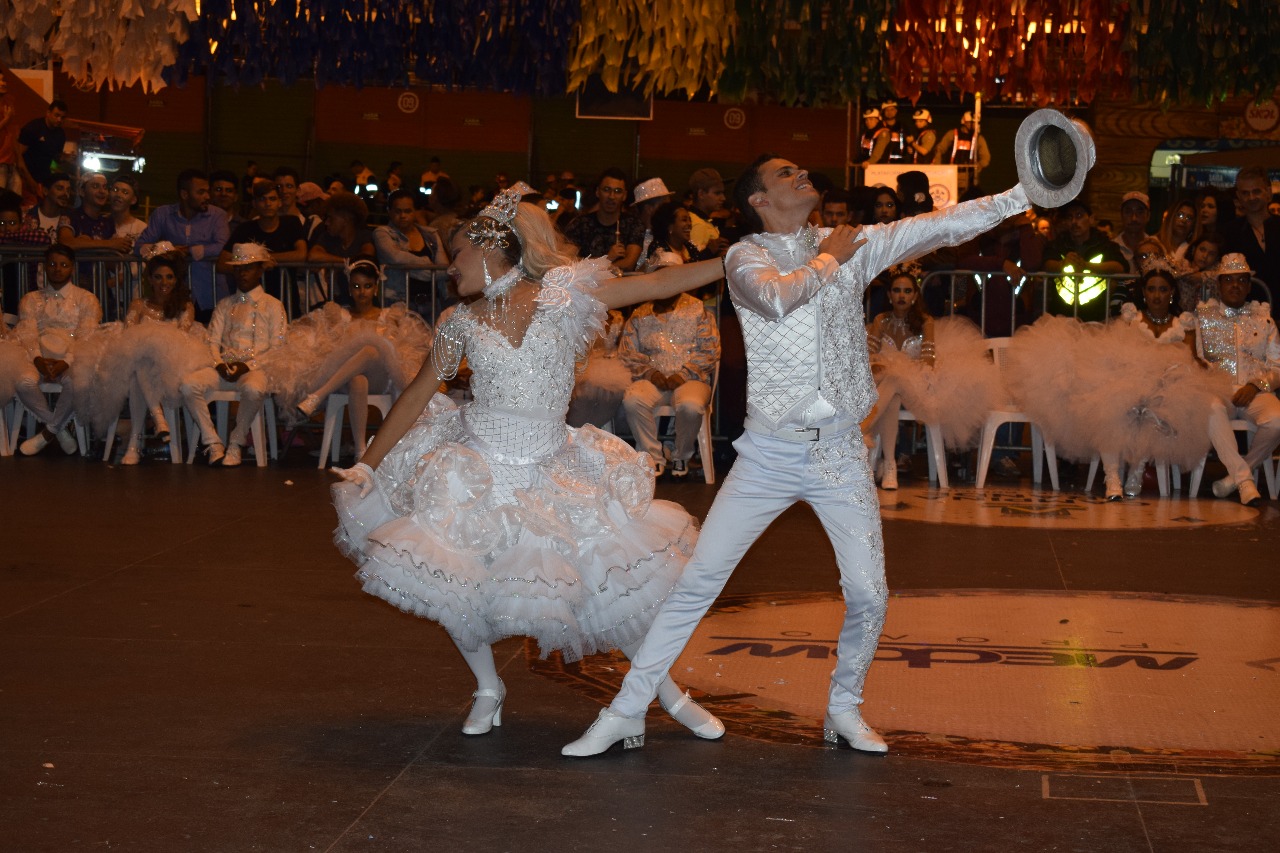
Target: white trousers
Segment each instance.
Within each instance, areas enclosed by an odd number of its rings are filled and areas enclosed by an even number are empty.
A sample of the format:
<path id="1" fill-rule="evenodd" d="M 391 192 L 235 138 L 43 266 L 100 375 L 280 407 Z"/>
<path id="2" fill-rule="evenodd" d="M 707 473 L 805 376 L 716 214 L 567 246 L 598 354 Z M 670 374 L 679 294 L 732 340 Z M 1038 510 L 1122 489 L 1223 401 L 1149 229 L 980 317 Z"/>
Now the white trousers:
<path id="1" fill-rule="evenodd" d="M 33 365 L 27 365 L 19 373 L 16 384 L 16 395 L 25 407 L 46 427 L 53 433 L 58 433 L 71 421 L 75 414 L 76 404 L 73 386 L 65 381 L 68 377 L 64 373 L 61 384 L 62 389 L 56 399 L 54 407 L 50 409 L 44 393 L 40 390 L 41 376 Z"/>
<path id="2" fill-rule="evenodd" d="M 1280 442 L 1280 399 L 1272 392 L 1259 392 L 1247 407 L 1227 405 L 1227 412 L 1231 417 L 1247 419 L 1258 427 L 1248 451 L 1242 459 L 1250 472 L 1265 460 L 1270 459 Z M 1233 476 L 1238 482 L 1241 477 Z"/>
<path id="3" fill-rule="evenodd" d="M 623 403 L 632 433 L 636 440 L 637 449 L 648 453 L 655 460 L 663 460 L 663 449 L 658 437 L 657 419 L 653 413 L 658 406 L 671 405 L 675 412 L 675 446 L 672 459 L 686 461 L 692 458 L 703 419 L 713 391 L 708 384 L 695 380 L 688 380 L 673 390 L 660 390 L 649 380 L 640 380 L 633 383 L 624 394 Z"/>
<path id="4" fill-rule="evenodd" d="M 228 444 L 243 447 L 254 419 L 261 410 L 268 386 L 266 374 L 260 370 L 251 370 L 235 382 L 227 381 L 211 366 L 193 372 L 184 379 L 181 389 L 186 407 L 199 426 L 202 443 L 206 446 L 222 443 L 211 417 L 206 397 L 208 393 L 215 391 L 239 391 L 241 396 L 236 421 L 228 440 Z"/>
<path id="5" fill-rule="evenodd" d="M 629 718 L 644 715 L 659 686 L 746 551 L 778 515 L 799 500 L 812 506 L 834 547 L 846 608 L 829 695 L 829 709 L 835 714 L 861 705 L 863 683 L 877 647 L 887 606 L 882 528 L 875 488 L 867 464 L 867 450 L 856 427 L 849 432 L 814 443 L 795 443 L 746 431 L 734 444 L 739 455 L 706 517 L 695 551 L 676 586 L 661 608 L 631 664 L 631 668 L 610 708 Z"/>

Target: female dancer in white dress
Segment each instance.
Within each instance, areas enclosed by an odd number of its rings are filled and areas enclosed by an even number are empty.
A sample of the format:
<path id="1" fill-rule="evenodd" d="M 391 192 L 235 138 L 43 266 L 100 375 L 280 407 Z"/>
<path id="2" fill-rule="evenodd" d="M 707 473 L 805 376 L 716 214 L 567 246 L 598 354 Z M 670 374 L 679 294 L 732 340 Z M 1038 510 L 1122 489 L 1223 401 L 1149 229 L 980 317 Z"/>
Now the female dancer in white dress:
<path id="1" fill-rule="evenodd" d="M 332 302 L 293 324 L 286 345 L 268 367 L 274 389 L 288 410 L 293 410 L 308 419 L 332 392 L 343 390 L 349 395 L 348 409 L 357 463 L 365 450 L 367 434 L 368 398 L 370 394 L 399 394 L 420 369 L 431 346 L 432 331 L 429 325 L 400 302 L 384 309 L 377 306 L 378 291 L 384 278 L 381 268 L 371 259 L 359 259 L 346 267 L 353 305 L 349 312 Z"/>
<path id="2" fill-rule="evenodd" d="M 893 268 L 889 275 L 889 298 L 891 310 L 877 315 L 868 328 L 868 346 L 879 399 L 866 422 L 868 434 L 879 436 L 882 455 L 881 489 L 894 490 L 898 487 L 896 452 L 899 412 L 905 406 L 919 422 L 941 426 L 945 446 L 958 449 L 971 447 L 987 414 L 998 402 L 999 379 L 976 326 L 964 318 L 946 318 L 936 321 L 925 311 L 918 276 L 921 269 L 911 264 Z"/>
<path id="3" fill-rule="evenodd" d="M 168 441 L 171 427 L 164 414 L 164 407 L 181 404 L 180 382 L 186 374 L 208 363 L 208 350 L 204 327 L 194 322 L 194 310 L 186 277 L 186 263 L 171 256 L 156 255 L 143 268 L 141 295 L 130 303 L 122 329 L 119 324 L 109 324 L 92 358 L 74 366 L 90 387 L 88 394 L 93 425 L 98 432 L 111 425 L 127 397 L 130 416 L 130 436 L 121 459 L 121 465 L 136 465 L 140 461 L 147 416 L 151 415 L 158 440 Z"/>
<path id="4" fill-rule="evenodd" d="M 677 504 L 654 500 L 650 460 L 610 435 L 592 427 L 569 429 L 564 422 L 577 360 L 600 329 L 608 309 L 705 285 L 723 274 L 718 262 L 673 267 L 653 274 L 609 280 L 607 260 L 575 261 L 543 209 L 518 200 L 529 189 L 520 183 L 500 196 L 453 241 L 451 272 L 463 296 L 485 293 L 476 303 L 459 306 L 438 329 L 431 356 L 390 413 L 359 464 L 343 471 L 333 494 L 340 521 L 335 541 L 356 564 L 365 590 L 409 612 L 438 622 L 447 630 L 478 682 L 463 734 L 483 734 L 499 723 L 506 690 L 496 671 L 490 644 L 521 634 L 536 639 L 544 655 L 559 650 L 568 661 L 606 649 L 637 647 L 657 609 L 679 576 L 698 536 L 695 521 Z M 724 727 L 667 678 L 659 698 L 672 715 L 702 738 L 718 738 Z M 471 369 L 474 400 L 460 408 L 436 392 L 441 380 L 454 374 L 464 354 Z"/>

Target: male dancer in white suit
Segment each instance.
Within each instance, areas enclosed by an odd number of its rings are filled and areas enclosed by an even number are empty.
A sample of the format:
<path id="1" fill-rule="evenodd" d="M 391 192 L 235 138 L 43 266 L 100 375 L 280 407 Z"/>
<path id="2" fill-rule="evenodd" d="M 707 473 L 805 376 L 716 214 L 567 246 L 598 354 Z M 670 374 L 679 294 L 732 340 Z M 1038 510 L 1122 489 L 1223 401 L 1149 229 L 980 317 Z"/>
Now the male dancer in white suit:
<path id="1" fill-rule="evenodd" d="M 725 258 L 729 290 L 741 320 L 748 358 L 748 414 L 745 433 L 734 443 L 739 456 L 708 513 L 694 554 L 633 660 L 621 690 L 583 737 L 561 750 L 572 757 L 599 754 L 620 740 L 627 747 L 643 745 L 644 715 L 660 680 L 679 655 L 747 549 L 783 510 L 801 499 L 813 507 L 834 546 L 846 605 L 824 723 L 825 740 L 868 752 L 887 753 L 886 741 L 860 718 L 863 682 L 877 647 L 887 605 L 882 532 L 877 496 L 859 426 L 876 400 L 861 309 L 865 285 L 889 266 L 974 238 L 1031 206 L 1021 185 L 1005 193 L 893 223 L 863 227 L 814 228 L 806 223 L 820 198 L 803 168 L 769 153 L 758 158 L 738 180 L 735 190 L 738 205 L 757 232 L 731 247 Z"/>

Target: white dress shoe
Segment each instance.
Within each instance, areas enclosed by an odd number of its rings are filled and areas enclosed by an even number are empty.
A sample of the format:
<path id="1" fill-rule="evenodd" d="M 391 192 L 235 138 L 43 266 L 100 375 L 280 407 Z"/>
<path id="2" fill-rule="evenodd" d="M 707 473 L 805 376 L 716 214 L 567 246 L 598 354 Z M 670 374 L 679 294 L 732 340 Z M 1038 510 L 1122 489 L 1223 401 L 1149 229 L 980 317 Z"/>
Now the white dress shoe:
<path id="1" fill-rule="evenodd" d="M 488 733 L 495 726 L 501 726 L 501 714 L 506 692 L 504 683 L 500 679 L 498 688 L 479 689 L 473 693 L 473 705 L 462 728 L 462 733 L 468 735 L 480 735 Z"/>
<path id="2" fill-rule="evenodd" d="M 41 428 L 37 433 L 24 441 L 19 446 L 20 455 L 31 456 L 38 454 L 48 446 L 53 437 L 51 433 L 45 428 Z"/>
<path id="3" fill-rule="evenodd" d="M 1228 476 L 1216 481 L 1212 485 L 1212 493 L 1219 498 L 1227 498 L 1237 490 L 1237 485 L 1232 477 Z"/>
<path id="4" fill-rule="evenodd" d="M 234 444 L 230 444 L 226 449 L 225 453 L 220 462 L 222 467 L 236 467 L 242 465 L 242 448 L 238 445 Z"/>
<path id="5" fill-rule="evenodd" d="M 1239 499 L 1242 504 L 1248 506 L 1257 506 L 1263 501 L 1254 480 L 1250 479 L 1242 482 L 1239 486 Z"/>
<path id="6" fill-rule="evenodd" d="M 616 743 L 622 742 L 624 750 L 642 747 L 644 742 L 645 723 L 643 718 L 631 718 L 620 715 L 605 707 L 600 713 L 597 719 L 582 737 L 562 748 L 561 755 L 572 757 L 587 757 L 603 753 Z"/>
<path id="7" fill-rule="evenodd" d="M 722 722 L 693 699 L 689 693 L 685 692 L 669 709 L 663 704 L 664 710 L 698 737 L 703 739 L 714 740 L 721 738 L 726 731 Z"/>
<path id="8" fill-rule="evenodd" d="M 888 749 L 886 742 L 878 733 L 863 721 L 858 710 L 854 709 L 834 714 L 828 711 L 824 718 L 824 741 L 838 745 L 845 745 L 854 750 L 864 752 L 879 754 L 887 753 Z"/>
<path id="9" fill-rule="evenodd" d="M 226 450 L 221 443 L 206 446 L 205 451 L 208 466 L 218 466 L 226 455 Z"/>
<path id="10" fill-rule="evenodd" d="M 898 490 L 898 470 L 896 460 L 891 460 L 886 458 L 882 467 L 881 489 L 888 491 Z"/>
<path id="11" fill-rule="evenodd" d="M 305 418 L 310 418 L 319 407 L 321 400 L 315 395 L 309 395 L 297 404 L 297 411 Z"/>
<path id="12" fill-rule="evenodd" d="M 65 454 L 70 455 L 77 453 L 79 448 L 76 438 L 68 428 L 65 427 L 56 433 L 56 439 L 61 449 Z"/>

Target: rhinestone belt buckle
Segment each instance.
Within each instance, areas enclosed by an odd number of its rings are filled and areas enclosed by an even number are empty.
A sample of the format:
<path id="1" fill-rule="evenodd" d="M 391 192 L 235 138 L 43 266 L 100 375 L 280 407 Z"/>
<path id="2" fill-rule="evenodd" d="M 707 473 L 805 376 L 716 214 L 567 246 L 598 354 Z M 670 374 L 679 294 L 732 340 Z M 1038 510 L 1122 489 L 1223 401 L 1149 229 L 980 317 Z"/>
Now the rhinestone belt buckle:
<path id="1" fill-rule="evenodd" d="M 807 440 L 810 442 L 815 442 L 819 441 L 821 429 L 816 427 L 812 427 L 810 428 L 798 428 L 793 431 L 800 433 L 813 433 Z"/>

